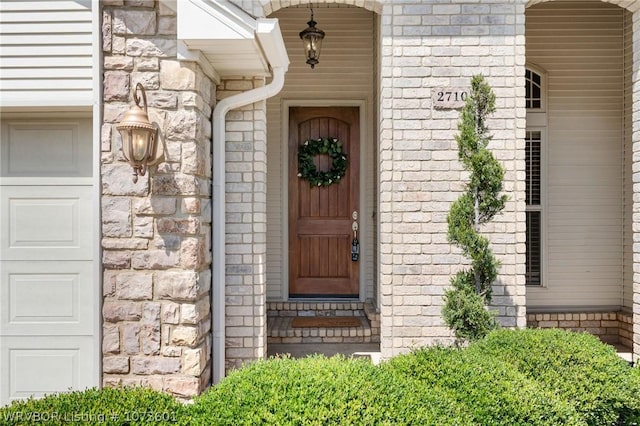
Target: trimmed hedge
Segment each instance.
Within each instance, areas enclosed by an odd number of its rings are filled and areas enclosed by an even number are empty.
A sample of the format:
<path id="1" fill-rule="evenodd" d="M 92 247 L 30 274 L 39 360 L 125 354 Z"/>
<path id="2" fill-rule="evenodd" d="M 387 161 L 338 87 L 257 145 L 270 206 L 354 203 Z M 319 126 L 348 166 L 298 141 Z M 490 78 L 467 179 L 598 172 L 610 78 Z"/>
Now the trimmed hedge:
<path id="1" fill-rule="evenodd" d="M 583 425 L 577 412 L 569 402 L 558 397 L 541 386 L 534 380 L 529 378 L 496 359 L 465 350 L 438 348 L 421 349 L 409 355 L 398 356 L 382 367 L 394 372 L 399 380 L 414 379 L 415 392 L 422 396 L 434 391 L 443 392 L 462 406 L 474 425 L 528 425 L 532 426 L 573 425 Z"/>
<path id="2" fill-rule="evenodd" d="M 134 425 L 151 424 L 214 425 L 506 425 L 583 425 L 630 426 L 640 424 L 640 368 L 632 368 L 615 354 L 614 350 L 590 335 L 551 330 L 500 330 L 464 349 L 446 348 L 421 349 L 377 366 L 361 359 L 329 358 L 315 356 L 302 359 L 278 358 L 257 362 L 230 374 L 223 382 L 196 398 L 192 405 L 183 405 L 167 395 L 144 388 L 93 389 L 16 402 L 0 409 L 0 425 L 51 425 L 74 424 Z"/>
<path id="3" fill-rule="evenodd" d="M 603 344 L 595 337 L 587 333 L 576 333 L 559 330 L 527 329 L 529 330 L 504 330 L 491 334 L 485 339 L 470 347 L 467 352 L 482 357 L 495 359 L 534 380 L 542 387 L 553 393 L 559 398 L 571 402 L 582 419 L 589 425 L 640 425 L 640 376 L 638 368 L 630 369 L 628 363 L 619 357 L 612 346 Z"/>
<path id="4" fill-rule="evenodd" d="M 473 424 L 453 399 L 437 391 L 421 394 L 414 392 L 411 381 L 402 380 L 364 360 L 333 357 L 314 356 L 303 359 L 276 358 L 263 362 L 258 362 L 232 373 L 221 383 L 196 399 L 191 411 L 195 419 L 209 425 L 388 425 L 409 424 L 469 425 Z"/>
<path id="5" fill-rule="evenodd" d="M 500 330 L 492 333 L 485 339 L 465 349 L 443 348 L 422 349 L 396 358 L 378 368 L 361 361 L 334 358 L 314 357 L 301 360 L 277 359 L 256 363 L 232 374 L 225 381 L 196 400 L 192 413 L 207 424 L 373 424 L 540 425 L 637 425 L 640 393 L 640 369 L 632 369 L 616 355 L 614 350 L 590 335 L 551 330 Z"/>

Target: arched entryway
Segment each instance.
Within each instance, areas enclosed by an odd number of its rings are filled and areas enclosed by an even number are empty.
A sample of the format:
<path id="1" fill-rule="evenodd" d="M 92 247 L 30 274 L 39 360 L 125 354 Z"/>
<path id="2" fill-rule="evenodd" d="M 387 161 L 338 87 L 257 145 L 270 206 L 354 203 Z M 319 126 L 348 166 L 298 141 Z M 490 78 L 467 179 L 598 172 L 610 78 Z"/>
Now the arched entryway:
<path id="1" fill-rule="evenodd" d="M 574 1 L 529 1 L 526 16 L 527 95 L 529 101 L 538 97 L 540 101 L 527 103 L 527 310 L 529 325 L 585 330 L 598 335 L 605 341 L 631 348 L 633 344 L 634 288 L 634 228 L 633 145 L 639 136 L 633 129 L 633 77 L 638 65 L 634 64 L 633 19 L 632 7 L 638 8 L 635 2 Z M 636 297 L 635 314 L 637 324 L 639 312 Z"/>
<path id="2" fill-rule="evenodd" d="M 266 278 L 268 318 L 268 343 L 275 345 L 290 343 L 329 343 L 337 352 L 341 345 L 366 344 L 361 348 L 377 351 L 380 333 L 377 311 L 377 228 L 375 215 L 377 202 L 378 77 L 379 16 L 368 8 L 336 3 L 328 4 L 313 2 L 313 12 L 317 26 L 326 33 L 318 65 L 313 70 L 307 65 L 298 33 L 306 27 L 310 17 L 309 3 L 272 10 L 268 17 L 278 18 L 291 63 L 282 92 L 267 102 L 267 198 L 266 202 L 267 232 Z M 306 139 L 339 138 L 348 157 L 346 175 L 338 183 L 312 188 L 297 175 L 299 147 Z M 326 316 L 339 318 L 347 316 L 354 320 L 350 326 L 334 327 L 319 320 Z M 317 317 L 318 323 L 304 328 L 292 319 L 298 316 Z M 330 159 L 317 157 L 319 169 L 331 169 Z M 354 235 L 359 243 L 359 257 L 351 258 Z M 358 227 L 355 235 L 352 226 L 354 222 Z"/>

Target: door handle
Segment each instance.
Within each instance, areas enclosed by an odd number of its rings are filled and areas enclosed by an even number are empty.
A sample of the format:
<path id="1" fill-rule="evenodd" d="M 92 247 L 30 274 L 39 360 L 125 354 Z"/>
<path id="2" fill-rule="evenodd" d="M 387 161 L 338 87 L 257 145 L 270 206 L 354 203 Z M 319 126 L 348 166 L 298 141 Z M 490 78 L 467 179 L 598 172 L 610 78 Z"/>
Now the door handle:
<path id="1" fill-rule="evenodd" d="M 359 260 L 359 242 L 357 237 L 358 227 L 358 221 L 357 223 L 358 216 L 358 212 L 354 211 L 352 214 L 352 218 L 353 220 L 352 225 L 353 237 L 351 251 L 351 260 L 355 262 Z"/>

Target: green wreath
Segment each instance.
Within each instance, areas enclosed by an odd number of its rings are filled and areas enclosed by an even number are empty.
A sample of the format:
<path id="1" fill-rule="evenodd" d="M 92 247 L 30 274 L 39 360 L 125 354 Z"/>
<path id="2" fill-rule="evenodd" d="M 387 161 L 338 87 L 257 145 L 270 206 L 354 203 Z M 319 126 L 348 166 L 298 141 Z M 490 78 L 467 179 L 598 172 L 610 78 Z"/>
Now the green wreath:
<path id="1" fill-rule="evenodd" d="M 345 176 L 347 165 L 347 156 L 342 150 L 342 144 L 337 138 L 320 138 L 306 140 L 303 144 L 299 146 L 298 155 L 298 177 L 302 178 L 309 181 L 310 186 L 328 186 L 341 180 Z M 332 159 L 332 168 L 327 172 L 318 171 L 313 160 L 314 157 L 322 154 L 329 155 Z"/>

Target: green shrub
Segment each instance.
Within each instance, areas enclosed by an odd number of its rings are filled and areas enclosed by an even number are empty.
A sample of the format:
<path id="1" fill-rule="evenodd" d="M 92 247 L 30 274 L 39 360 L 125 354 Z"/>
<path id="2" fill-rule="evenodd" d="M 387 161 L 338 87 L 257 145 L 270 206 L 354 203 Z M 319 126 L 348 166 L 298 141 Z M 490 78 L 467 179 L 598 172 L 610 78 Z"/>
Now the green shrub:
<path id="1" fill-rule="evenodd" d="M 631 425 L 640 423 L 640 375 L 618 356 L 611 346 L 603 344 L 595 337 L 586 333 L 575 333 L 558 330 L 501 330 L 493 333 L 468 349 L 469 354 L 481 354 L 508 364 L 559 397 L 571 403 L 588 425 Z"/>
<path id="2" fill-rule="evenodd" d="M 297 360 L 285 358 L 277 358 L 255 363 L 232 373 L 222 382 L 197 399 L 191 408 L 193 418 L 202 424 L 213 425 L 431 425 L 471 425 L 453 401 L 438 391 L 416 394 L 410 382 L 384 371 L 364 360 L 350 360 L 339 357 L 330 358 L 317 356 Z"/>
<path id="3" fill-rule="evenodd" d="M 632 368 L 617 356 L 612 348 L 601 343 L 594 336 L 553 330 L 500 330 L 464 349 L 446 348 L 427 348 L 397 357 L 376 367 L 366 360 L 316 356 L 303 359 L 278 358 L 257 362 L 231 373 L 226 379 L 185 407 L 168 395 L 143 388 L 91 389 L 17 402 L 0 409 L 0 425 L 52 425 L 75 424 L 135 425 L 152 424 L 211 425 L 428 425 L 484 426 L 501 425 L 581 425 L 628 426 L 640 424 L 640 368 Z"/>
<path id="4" fill-rule="evenodd" d="M 11 405 L 0 408 L 0 425 L 66 425 L 70 424 L 79 425 L 136 425 L 159 424 L 173 424 L 185 415 L 185 407 L 169 395 L 146 388 L 105 388 L 100 390 L 92 389 L 50 395 L 40 399 L 30 399 L 22 401 L 15 401 Z"/>
<path id="5" fill-rule="evenodd" d="M 328 423 L 337 415 L 349 417 L 351 412 L 359 409 L 357 394 L 366 383 L 359 381 L 371 374 L 364 363 L 310 358 L 299 361 L 283 358 L 277 358 L 264 362 L 258 362 L 233 372 L 221 383 L 196 400 L 192 410 L 194 416 L 210 424 L 300 424 L 307 421 L 319 424 Z"/>
<path id="6" fill-rule="evenodd" d="M 480 234 L 481 226 L 490 221 L 503 210 L 507 199 L 507 195 L 501 195 L 505 170 L 487 147 L 492 138 L 488 128 L 488 118 L 495 110 L 495 95 L 482 75 L 474 75 L 471 80 L 471 91 L 461 112 L 456 139 L 458 146 L 458 158 L 462 164 L 463 169 L 469 172 L 466 190 L 452 205 L 447 216 L 448 229 L 447 236 L 449 241 L 461 249 L 463 255 L 471 260 L 471 268 L 460 271 L 451 279 L 451 287 L 444 294 L 443 318 L 457 338 L 474 341 L 487 335 L 489 331 L 499 327 L 492 314 L 484 307 L 491 302 L 492 284 L 498 276 L 499 264 L 490 247 L 488 238 Z"/>
<path id="7" fill-rule="evenodd" d="M 481 425 L 545 425 L 578 425 L 583 424 L 570 404 L 542 388 L 533 380 L 516 371 L 511 367 L 493 358 L 480 353 L 469 352 L 468 349 L 430 348 L 419 350 L 413 353 L 392 359 L 384 368 L 393 370 L 400 377 L 414 378 L 415 392 L 422 396 L 436 389 L 455 401 L 472 420 L 472 424 Z"/>

